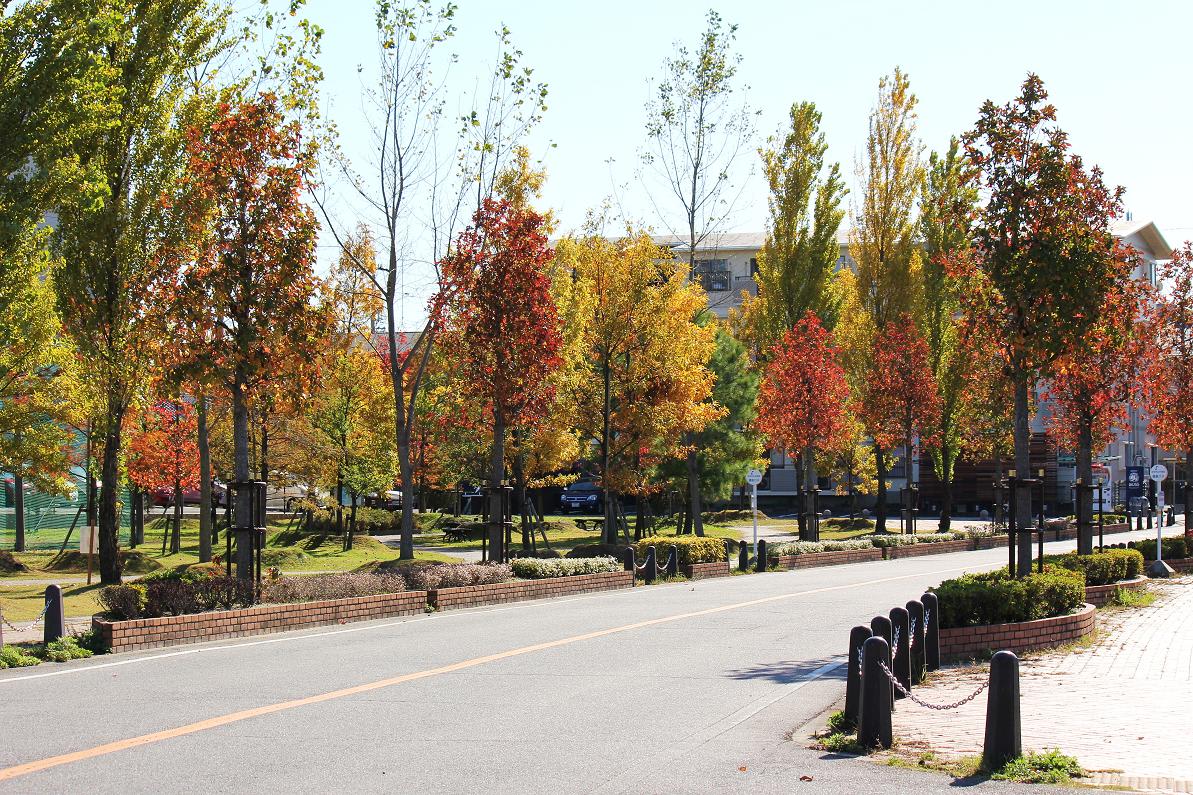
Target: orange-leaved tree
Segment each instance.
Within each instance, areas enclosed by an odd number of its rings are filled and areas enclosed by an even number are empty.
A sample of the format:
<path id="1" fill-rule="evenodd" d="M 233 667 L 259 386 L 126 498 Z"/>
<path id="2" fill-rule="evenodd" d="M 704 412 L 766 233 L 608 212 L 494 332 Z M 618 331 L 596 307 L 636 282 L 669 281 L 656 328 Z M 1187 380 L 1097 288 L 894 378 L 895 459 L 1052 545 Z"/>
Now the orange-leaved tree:
<path id="1" fill-rule="evenodd" d="M 888 450 L 903 445 L 905 453 L 904 462 L 906 482 L 910 485 L 913 481 L 913 465 L 917 441 L 929 447 L 935 443 L 940 411 L 940 399 L 932 369 L 928 344 L 909 315 L 904 314 L 890 321 L 876 334 L 861 411 L 867 425 L 877 445 Z M 880 516 L 876 531 L 884 531 L 884 517 Z"/>
<path id="2" fill-rule="evenodd" d="M 772 446 L 784 448 L 792 458 L 801 457 L 805 468 L 806 482 L 813 489 L 817 481 L 815 453 L 840 447 L 847 442 L 849 431 L 848 401 L 850 394 L 845 372 L 832 334 L 823 327 L 814 312 L 810 312 L 770 348 L 759 394 L 757 424 Z M 801 527 L 801 534 L 807 536 L 813 531 Z"/>
<path id="3" fill-rule="evenodd" d="M 188 226 L 185 243 L 163 253 L 181 263 L 175 306 L 181 332 L 195 337 L 187 343 L 202 353 L 209 380 L 223 385 L 231 394 L 233 422 L 233 478 L 238 481 L 249 481 L 249 402 L 283 375 L 291 386 L 311 379 L 330 324 L 328 314 L 313 304 L 319 282 L 314 273 L 318 225 L 313 213 L 302 201 L 312 163 L 297 122 L 287 122 L 275 96 L 265 94 L 221 104 L 211 125 L 187 131 L 188 169 L 174 207 Z M 238 573 L 244 578 L 251 574 L 248 548 L 238 551 Z M 248 515 L 247 491 L 236 507 L 238 515 Z"/>
<path id="4" fill-rule="evenodd" d="M 180 551 L 180 531 L 182 515 L 183 491 L 196 489 L 199 484 L 199 460 L 195 407 L 183 399 L 158 401 L 134 421 L 138 424 L 129 435 L 126 469 L 129 479 L 141 490 L 148 492 L 171 492 L 174 511 L 174 520 L 169 544 L 172 555 Z"/>
<path id="5" fill-rule="evenodd" d="M 1186 537 L 1193 535 L 1193 471 L 1193 347 L 1193 244 L 1186 242 L 1160 270 L 1161 283 L 1165 285 L 1157 309 L 1157 344 L 1145 379 L 1152 417 L 1149 428 L 1162 446 L 1185 455 L 1186 479 L 1184 499 Z"/>

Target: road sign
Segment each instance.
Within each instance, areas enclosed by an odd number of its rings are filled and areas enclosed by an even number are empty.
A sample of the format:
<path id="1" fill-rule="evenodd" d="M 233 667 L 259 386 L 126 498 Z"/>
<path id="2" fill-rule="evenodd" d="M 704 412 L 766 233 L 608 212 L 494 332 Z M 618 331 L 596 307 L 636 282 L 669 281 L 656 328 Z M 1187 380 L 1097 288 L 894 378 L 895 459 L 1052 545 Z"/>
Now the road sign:
<path id="1" fill-rule="evenodd" d="M 1142 497 L 1144 492 L 1145 468 L 1141 466 L 1131 466 L 1126 468 L 1126 498 L 1129 503 L 1133 498 Z"/>
<path id="2" fill-rule="evenodd" d="M 758 469 L 751 468 L 746 475 L 746 481 L 748 485 L 755 486 L 759 485 L 762 481 L 763 475 Z"/>
<path id="3" fill-rule="evenodd" d="M 1166 466 L 1162 464 L 1156 464 L 1150 468 L 1150 477 L 1153 481 L 1160 482 L 1164 481 L 1168 475 L 1168 470 Z"/>

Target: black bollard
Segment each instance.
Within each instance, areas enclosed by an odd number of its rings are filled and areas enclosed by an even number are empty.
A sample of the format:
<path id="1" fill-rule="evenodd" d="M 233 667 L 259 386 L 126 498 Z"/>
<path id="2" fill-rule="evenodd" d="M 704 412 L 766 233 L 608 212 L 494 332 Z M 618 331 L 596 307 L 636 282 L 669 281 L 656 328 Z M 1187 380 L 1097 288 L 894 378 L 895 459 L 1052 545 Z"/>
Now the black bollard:
<path id="1" fill-rule="evenodd" d="M 851 726 L 858 726 L 860 717 L 862 652 L 865 641 L 874 635 L 866 626 L 856 626 L 850 631 L 848 655 L 846 697 L 844 713 Z"/>
<path id="2" fill-rule="evenodd" d="M 626 547 L 622 554 L 624 570 L 630 572 L 636 572 L 636 559 L 634 547 Z"/>
<path id="3" fill-rule="evenodd" d="M 757 572 L 765 572 L 767 569 L 767 542 L 763 539 L 758 541 L 757 552 L 757 558 L 755 562 L 755 568 Z"/>
<path id="4" fill-rule="evenodd" d="M 871 622 L 871 628 L 874 636 L 881 637 L 886 641 L 888 650 L 892 647 L 893 637 L 893 625 L 888 617 L 880 616 L 875 616 Z M 891 691 L 890 702 L 893 707 L 894 699 L 894 688 L 892 683 L 890 686 Z M 891 661 L 887 660 L 888 668 Z"/>
<path id="5" fill-rule="evenodd" d="M 888 662 L 890 648 L 885 639 L 876 635 L 864 641 L 863 648 L 861 711 L 857 738 L 860 744 L 867 748 L 881 747 L 890 748 L 893 743 L 891 716 L 891 690 L 887 678 L 880 664 Z"/>
<path id="6" fill-rule="evenodd" d="M 919 601 L 913 600 L 906 603 L 910 626 L 909 639 L 909 661 L 910 681 L 913 686 L 920 684 L 923 679 L 925 667 L 924 647 L 925 643 L 924 608 Z"/>
<path id="7" fill-rule="evenodd" d="M 666 563 L 666 573 L 668 577 L 676 577 L 678 574 L 678 550 L 676 546 L 672 545 L 670 549 Z"/>
<path id="8" fill-rule="evenodd" d="M 644 570 L 643 579 L 649 584 L 655 581 L 657 572 L 656 553 L 656 548 L 652 545 L 647 548 L 646 558 L 644 564 Z"/>
<path id="9" fill-rule="evenodd" d="M 1019 661 L 1015 654 L 1009 651 L 999 651 L 991 659 L 982 767 L 990 772 L 999 769 L 1022 754 L 1019 672 Z"/>
<path id="10" fill-rule="evenodd" d="M 926 671 L 934 671 L 940 668 L 939 623 L 939 599 L 935 593 L 925 593 L 920 600 L 923 606 L 925 631 L 924 659 Z"/>
<path id="11" fill-rule="evenodd" d="M 46 607 L 43 626 L 43 642 L 47 644 L 61 639 L 65 633 L 64 607 L 61 587 L 55 584 L 51 584 L 45 588 L 45 603 Z"/>
<path id="12" fill-rule="evenodd" d="M 749 545 L 742 541 L 739 546 L 738 567 L 739 571 L 748 571 L 749 567 L 749 558 L 750 552 Z"/>
<path id="13" fill-rule="evenodd" d="M 911 690 L 909 653 L 910 649 L 909 617 L 906 608 L 896 607 L 890 611 L 890 618 L 895 637 L 892 649 L 893 665 L 891 669 L 898 682 L 907 690 Z M 903 693 L 896 691 L 895 696 L 896 700 L 903 698 Z"/>
<path id="14" fill-rule="evenodd" d="M 728 562 L 732 559 L 732 554 L 734 543 L 733 539 L 725 539 L 724 543 L 725 553 L 725 561 Z"/>

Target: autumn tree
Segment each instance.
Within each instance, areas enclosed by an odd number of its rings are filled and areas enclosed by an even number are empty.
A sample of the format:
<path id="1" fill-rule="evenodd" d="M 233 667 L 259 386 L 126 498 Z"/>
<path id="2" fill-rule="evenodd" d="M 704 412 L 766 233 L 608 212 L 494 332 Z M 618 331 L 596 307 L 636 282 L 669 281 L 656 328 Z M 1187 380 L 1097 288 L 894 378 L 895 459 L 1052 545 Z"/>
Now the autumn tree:
<path id="1" fill-rule="evenodd" d="M 1099 168 L 1086 169 L 1080 157 L 1070 154 L 1067 134 L 1056 125 L 1056 113 L 1038 76 L 1029 74 L 1018 97 L 1005 105 L 984 102 L 976 125 L 964 138 L 967 156 L 978 173 L 987 204 L 980 211 L 974 234 L 979 279 L 987 281 L 990 289 L 973 291 L 993 298 L 982 307 L 997 344 L 1003 347 L 1014 394 L 1014 453 L 1017 472 L 1030 472 L 1030 400 L 1037 381 L 1049 375 L 1057 358 L 1077 346 L 1096 318 L 1115 275 L 1114 239 L 1109 226 L 1120 210 L 1121 189 L 1107 189 Z M 1021 487 L 1018 522 L 1029 524 L 1031 506 L 1026 487 Z"/>
<path id="2" fill-rule="evenodd" d="M 554 392 L 550 377 L 560 363 L 561 332 L 547 272 L 552 253 L 543 230 L 543 218 L 529 209 L 517 210 L 506 200 L 486 200 L 471 226 L 458 237 L 450 255 L 441 262 L 442 290 L 435 306 L 442 336 L 457 359 L 457 365 L 472 377 L 462 386 L 486 407 L 492 421 L 492 445 L 488 479 L 490 487 L 501 487 L 506 475 L 505 447 L 507 430 L 536 420 L 546 414 Z M 491 539 L 493 550 L 502 549 L 501 537 Z"/>
<path id="3" fill-rule="evenodd" d="M 180 540 L 184 491 L 195 489 L 199 484 L 199 468 L 195 408 L 191 403 L 181 399 L 155 401 L 141 417 L 134 418 L 132 430 L 128 431 L 127 473 L 130 480 L 140 489 L 147 492 L 171 492 L 174 511 L 172 527 L 162 529 L 164 536 L 169 536 L 169 554 L 176 554 L 181 551 Z"/>
<path id="4" fill-rule="evenodd" d="M 758 352 L 766 350 L 813 310 L 830 331 L 836 322 L 837 308 L 832 282 L 841 249 L 836 235 L 844 215 L 841 204 L 845 191 L 837 163 L 826 164 L 827 143 L 820 129 L 821 115 L 813 103 L 805 102 L 792 105 L 788 129 L 770 138 L 760 150 L 768 191 L 769 222 L 766 237 L 757 259 L 757 297 L 746 297 L 742 309 L 742 320 Z"/>
<path id="5" fill-rule="evenodd" d="M 651 198 L 664 224 L 684 243 L 689 276 L 697 271 L 696 252 L 721 232 L 736 203 L 741 155 L 749 149 L 754 133 L 754 114 L 743 97 L 737 77 L 741 56 L 732 52 L 737 25 L 727 25 L 715 9 L 707 12 L 707 24 L 695 52 L 678 43 L 672 56 L 664 60 L 661 79 L 656 83 L 654 96 L 648 103 L 646 128 L 648 147 L 642 154 L 643 164 L 661 184 L 660 195 L 667 198 Z M 697 535 L 703 535 L 699 465 L 694 440 L 689 439 L 687 470 L 689 510 Z M 673 223 L 669 206 L 679 209 L 679 223 Z"/>
<path id="6" fill-rule="evenodd" d="M 920 158 L 921 146 L 916 137 L 916 97 L 911 91 L 907 75 L 897 68 L 893 75 L 879 80 L 878 101 L 871 113 L 865 156 L 858 162 L 857 175 L 861 190 L 861 204 L 852 209 L 849 249 L 856 266 L 856 276 L 849 283 L 857 293 L 856 303 L 866 315 L 853 317 L 855 328 L 851 333 L 865 352 L 878 350 L 871 335 L 881 333 L 889 322 L 902 315 L 916 313 L 921 262 L 916 245 L 915 205 L 922 177 Z M 876 529 L 884 532 L 887 507 L 887 477 L 890 449 L 876 441 L 875 456 L 877 471 Z M 872 360 L 863 366 L 874 368 Z"/>
<path id="7" fill-rule="evenodd" d="M 1184 498 L 1186 537 L 1193 535 L 1193 418 L 1193 336 L 1193 244 L 1187 243 L 1177 250 L 1169 262 L 1161 266 L 1159 275 L 1163 288 L 1157 310 L 1157 330 L 1156 351 L 1149 357 L 1150 362 L 1145 380 L 1151 413 L 1150 429 L 1162 446 L 1185 454 L 1186 482 Z"/>
<path id="8" fill-rule="evenodd" d="M 119 583 L 121 575 L 117 551 L 119 515 L 117 501 L 125 419 L 139 382 L 152 367 L 156 325 L 146 318 L 157 307 L 143 300 L 163 272 L 159 249 L 176 234 L 175 217 L 162 199 L 181 174 L 185 158 L 181 122 L 188 99 L 189 70 L 205 61 L 217 42 L 223 19 L 206 0 L 151 0 L 133 5 L 117 0 L 104 0 L 91 6 L 89 30 L 103 33 L 77 56 L 91 59 L 103 73 L 104 101 L 97 133 L 79 141 L 74 155 L 94 173 L 100 187 L 93 203 L 62 205 L 51 246 L 63 263 L 55 282 L 64 323 L 85 365 L 87 381 L 106 403 L 95 423 L 101 484 L 98 509 L 100 573 L 103 584 Z"/>
<path id="9" fill-rule="evenodd" d="M 972 247 L 972 226 L 977 212 L 978 194 L 957 139 L 952 139 L 946 154 L 931 153 L 921 189 L 919 231 L 923 253 L 923 281 L 920 325 L 928 346 L 930 370 L 935 380 L 940 409 L 932 434 L 935 442 L 930 448 L 933 469 L 944 490 L 938 527 L 943 533 L 951 527 L 955 469 L 962 445 L 961 418 L 965 388 L 972 367 L 974 352 L 963 344 L 962 296 L 966 284 L 951 263 L 970 254 Z"/>
<path id="10" fill-rule="evenodd" d="M 445 48 L 454 35 L 456 6 L 449 2 L 437 7 L 429 0 L 377 1 L 375 16 L 379 71 L 375 81 L 364 87 L 366 124 L 375 143 L 364 161 L 354 163 L 337 147 L 329 147 L 329 169 L 344 180 L 350 200 L 360 200 L 379 249 L 376 263 L 355 263 L 374 283 L 384 302 L 385 361 L 390 373 L 395 404 L 394 429 L 403 495 L 400 556 L 413 559 L 416 415 L 439 331 L 436 314 L 430 312 L 413 335 L 401 327 L 407 280 L 416 276 L 418 267 L 431 262 L 433 290 L 439 282 L 437 263 L 447 255 L 460 227 L 493 196 L 498 179 L 511 163 L 517 145 L 543 116 L 548 89 L 525 64 L 508 28 L 497 30 L 497 59 L 487 79 L 478 80 L 471 96 L 453 97 L 445 77 L 456 57 Z M 343 248 L 347 229 L 335 216 L 327 190 L 313 193 L 333 237 Z M 453 143 L 447 129 L 448 124 L 458 124 Z M 444 109 L 462 107 L 458 116 Z"/>
<path id="11" fill-rule="evenodd" d="M 317 222 L 311 210 L 301 203 L 311 165 L 297 122 L 286 122 L 275 97 L 267 94 L 221 105 L 217 120 L 206 129 L 190 129 L 187 134 L 187 170 L 175 207 L 189 227 L 182 247 L 164 254 L 184 263 L 175 312 L 191 315 L 184 327 L 194 330 L 206 348 L 210 377 L 230 391 L 233 417 L 234 480 L 250 481 L 249 402 L 283 371 L 298 381 L 311 376 L 312 362 L 326 335 L 330 318 L 312 304 L 318 284 L 314 271 Z M 248 544 L 238 543 L 238 573 L 246 578 L 252 570 Z M 239 516 L 248 515 L 248 491 L 235 508 Z"/>
<path id="12" fill-rule="evenodd" d="M 685 436 L 703 429 L 722 412 L 708 401 L 715 380 L 707 365 L 714 349 L 714 328 L 693 321 L 706 302 L 702 289 L 688 281 L 687 264 L 674 261 L 644 233 L 633 231 L 615 241 L 593 232 L 581 238 L 564 238 L 555 249 L 556 266 L 572 276 L 556 296 L 565 325 L 580 324 L 584 354 L 568 361 L 574 369 L 563 382 L 563 396 L 581 438 L 594 440 L 594 452 L 605 493 L 605 543 L 617 543 L 616 492 L 642 490 L 645 472 L 667 457 L 686 456 Z"/>
<path id="13" fill-rule="evenodd" d="M 823 328 L 818 317 L 810 311 L 769 350 L 758 399 L 758 426 L 773 447 L 785 449 L 794 458 L 797 454 L 804 463 L 806 483 L 817 483 L 816 454 L 840 445 L 847 428 L 846 404 L 849 398 L 849 388 L 831 333 Z M 816 541 L 815 523 L 801 528 L 801 538 Z"/>
<path id="14" fill-rule="evenodd" d="M 875 336 L 867 384 L 862 400 L 862 416 L 876 446 L 881 449 L 890 450 L 900 447 L 904 449 L 905 478 L 909 486 L 914 483 L 915 451 L 921 443 L 931 447 L 938 443 L 933 431 L 939 425 L 940 401 L 930 364 L 930 353 L 926 342 L 909 314 L 891 319 Z"/>
<path id="15" fill-rule="evenodd" d="M 1086 331 L 1077 347 L 1062 354 L 1053 365 L 1052 374 L 1044 385 L 1042 398 L 1049 402 L 1051 411 L 1047 419 L 1048 431 L 1062 449 L 1075 451 L 1077 478 L 1087 485 L 1093 485 L 1093 454 L 1111 443 L 1117 430 L 1129 427 L 1127 406 L 1141 397 L 1141 375 L 1155 337 L 1150 333 L 1147 302 L 1150 285 L 1131 277 L 1129 264 L 1124 256 L 1116 282 L 1105 295 L 1096 320 Z M 1093 490 L 1089 489 L 1077 493 L 1079 523 L 1078 554 L 1091 554 L 1093 550 Z"/>

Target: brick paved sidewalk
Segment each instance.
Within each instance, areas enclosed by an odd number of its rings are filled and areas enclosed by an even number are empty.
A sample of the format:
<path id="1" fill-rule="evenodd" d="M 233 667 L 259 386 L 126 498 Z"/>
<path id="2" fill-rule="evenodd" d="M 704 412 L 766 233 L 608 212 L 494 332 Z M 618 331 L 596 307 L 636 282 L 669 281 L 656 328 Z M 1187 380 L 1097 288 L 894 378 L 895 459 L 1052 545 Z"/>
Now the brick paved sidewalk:
<path id="1" fill-rule="evenodd" d="M 1085 769 L 1095 772 L 1092 783 L 1161 792 L 1193 792 L 1193 755 L 1189 754 L 1190 732 L 1189 704 L 1193 702 L 1193 577 L 1153 583 L 1150 587 L 1159 597 L 1151 607 L 1099 611 L 1099 636 L 1092 646 L 1067 652 L 1041 653 L 1021 661 L 1021 705 L 1024 750 L 1057 749 L 1076 757 Z M 944 713 L 933 712 L 901 700 L 894 717 L 894 734 L 910 748 L 925 747 L 946 758 L 980 755 L 987 699 L 980 697 L 963 708 Z M 933 676 L 930 684 L 916 689 L 916 696 L 933 703 L 951 703 L 971 692 L 987 678 L 987 666 L 964 669 L 949 669 Z"/>

